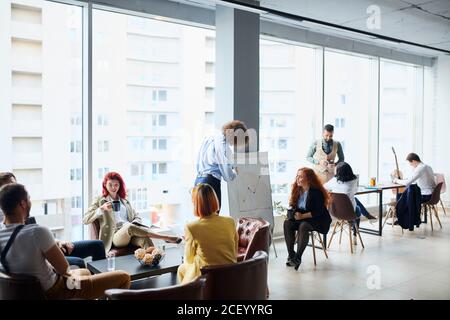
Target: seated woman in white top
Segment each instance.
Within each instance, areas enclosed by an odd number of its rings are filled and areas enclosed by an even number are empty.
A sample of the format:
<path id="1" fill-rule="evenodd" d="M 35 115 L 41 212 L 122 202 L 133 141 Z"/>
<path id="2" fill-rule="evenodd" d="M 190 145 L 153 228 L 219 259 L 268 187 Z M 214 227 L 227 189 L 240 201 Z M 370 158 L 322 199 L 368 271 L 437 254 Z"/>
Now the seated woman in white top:
<path id="1" fill-rule="evenodd" d="M 326 183 L 324 185 L 325 188 L 332 192 L 337 193 L 346 194 L 349 198 L 352 204 L 356 214 L 358 218 L 356 222 L 359 227 L 361 213 L 364 209 L 361 208 L 362 204 L 356 201 L 355 195 L 357 191 L 358 185 L 358 180 L 351 167 L 347 162 L 341 162 L 336 165 L 335 172 L 335 177 L 334 177 Z M 354 244 L 356 244 L 356 230 L 353 225 L 354 239 Z"/>
<path id="2" fill-rule="evenodd" d="M 403 179 L 405 180 L 395 178 L 392 175 L 393 182 L 405 185 L 407 187 L 415 182 L 421 190 L 421 202 L 423 203 L 429 201 L 431 198 L 432 193 L 436 186 L 436 184 L 433 171 L 431 167 L 421 162 L 421 161 L 418 155 L 414 153 L 409 153 L 406 159 L 413 168 L 412 176 L 408 179 Z M 401 194 L 396 196 L 398 199 Z"/>

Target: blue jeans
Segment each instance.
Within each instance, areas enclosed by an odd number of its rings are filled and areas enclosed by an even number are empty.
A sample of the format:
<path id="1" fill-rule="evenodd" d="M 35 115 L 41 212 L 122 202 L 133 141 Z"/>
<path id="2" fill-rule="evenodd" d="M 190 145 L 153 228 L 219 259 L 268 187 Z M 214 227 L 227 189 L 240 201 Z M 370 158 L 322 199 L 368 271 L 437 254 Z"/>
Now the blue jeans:
<path id="1" fill-rule="evenodd" d="M 369 217 L 370 214 L 369 213 L 362 203 L 355 197 L 356 205 L 356 210 L 360 209 L 359 210 L 359 214 L 357 213 L 356 213 L 359 218 L 362 215 L 366 217 Z"/>
<path id="2" fill-rule="evenodd" d="M 219 208 L 220 210 L 221 202 L 221 181 L 211 175 L 206 176 L 208 177 L 197 177 L 195 181 L 195 186 L 201 183 L 209 184 L 212 187 L 216 194 L 219 202 Z"/>
<path id="3" fill-rule="evenodd" d="M 355 224 L 359 229 L 360 221 L 360 217 L 363 211 L 359 205 L 357 204 L 355 208 L 355 213 L 357 217 L 352 223 L 353 235 L 356 236 L 356 229 Z M 362 208 L 367 211 L 364 207 L 363 205 Z M 357 202 L 358 204 L 358 201 Z"/>
<path id="4" fill-rule="evenodd" d="M 86 268 L 85 262 L 82 258 L 91 257 L 93 261 L 97 260 L 101 260 L 106 258 L 104 245 L 102 240 L 86 240 L 84 241 L 79 241 L 73 242 L 74 246 L 73 250 L 70 255 L 66 255 L 66 259 L 70 265 L 75 265 L 81 268 Z"/>

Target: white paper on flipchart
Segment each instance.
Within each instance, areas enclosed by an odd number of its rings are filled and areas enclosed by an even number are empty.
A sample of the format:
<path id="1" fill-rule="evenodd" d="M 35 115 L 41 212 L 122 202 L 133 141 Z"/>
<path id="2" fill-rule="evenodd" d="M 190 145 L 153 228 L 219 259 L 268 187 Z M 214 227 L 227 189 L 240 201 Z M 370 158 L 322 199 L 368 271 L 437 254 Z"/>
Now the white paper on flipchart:
<path id="1" fill-rule="evenodd" d="M 227 183 L 228 203 L 228 211 L 231 217 L 238 219 L 242 217 L 257 217 L 262 218 L 270 223 L 273 229 L 274 222 L 272 197 L 268 161 L 268 152 L 254 152 L 252 153 L 240 153 L 236 154 L 235 166 L 237 167 L 238 174 L 234 180 Z"/>

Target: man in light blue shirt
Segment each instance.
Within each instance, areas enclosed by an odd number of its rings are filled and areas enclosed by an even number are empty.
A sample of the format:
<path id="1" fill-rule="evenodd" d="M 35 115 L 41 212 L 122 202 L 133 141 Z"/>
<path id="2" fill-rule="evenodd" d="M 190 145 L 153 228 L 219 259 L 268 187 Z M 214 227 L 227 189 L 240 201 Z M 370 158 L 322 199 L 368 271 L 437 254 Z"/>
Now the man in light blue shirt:
<path id="1" fill-rule="evenodd" d="M 240 141 L 235 133 L 237 130 L 241 130 L 245 133 L 247 130 L 246 124 L 238 120 L 234 120 L 227 123 L 222 127 L 222 133 L 209 137 L 204 140 L 199 150 L 196 167 L 197 175 L 195 182 L 195 185 L 202 183 L 210 184 L 216 193 L 220 207 L 221 201 L 221 178 L 228 182 L 234 179 L 237 173 L 232 163 L 232 152 L 230 147 L 238 145 L 243 142 L 244 144 L 248 140 Z"/>

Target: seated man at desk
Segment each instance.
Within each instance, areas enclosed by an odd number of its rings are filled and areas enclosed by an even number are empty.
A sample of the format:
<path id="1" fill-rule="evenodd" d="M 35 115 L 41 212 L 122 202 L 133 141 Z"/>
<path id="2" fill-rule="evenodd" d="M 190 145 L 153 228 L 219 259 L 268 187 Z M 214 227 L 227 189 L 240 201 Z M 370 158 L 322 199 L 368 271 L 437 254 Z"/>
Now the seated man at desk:
<path id="1" fill-rule="evenodd" d="M 412 184 L 415 183 L 420 187 L 421 191 L 421 203 L 424 203 L 430 200 L 434 189 L 436 186 L 434 175 L 432 168 L 428 165 L 424 164 L 420 159 L 418 155 L 414 153 L 409 153 L 406 158 L 406 159 L 413 168 L 412 176 L 408 179 L 402 179 L 394 178 L 394 175 L 391 176 L 394 183 L 402 184 L 408 187 Z M 401 194 L 397 195 L 397 200 L 401 195 Z"/>

